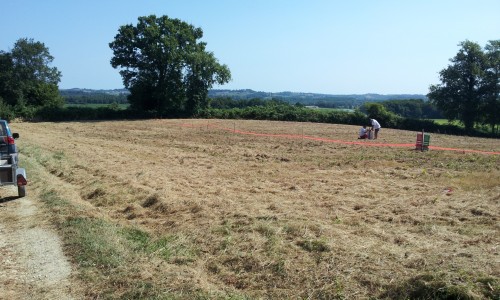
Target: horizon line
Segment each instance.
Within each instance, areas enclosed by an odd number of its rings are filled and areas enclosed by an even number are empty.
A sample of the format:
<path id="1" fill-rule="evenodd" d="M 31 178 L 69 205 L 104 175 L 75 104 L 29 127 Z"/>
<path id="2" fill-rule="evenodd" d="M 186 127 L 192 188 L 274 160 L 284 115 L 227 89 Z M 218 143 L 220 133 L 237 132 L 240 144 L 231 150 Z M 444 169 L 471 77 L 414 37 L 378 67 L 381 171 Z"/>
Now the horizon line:
<path id="1" fill-rule="evenodd" d="M 208 90 L 231 91 L 249 91 L 262 93 L 273 94 L 287 93 L 300 94 L 305 94 L 328 95 L 388 95 L 386 96 L 395 95 L 418 95 L 427 97 L 426 94 L 416 93 L 378 93 L 374 92 L 358 93 L 331 93 L 309 92 L 297 92 L 289 91 L 271 92 L 254 90 L 249 88 L 235 89 L 231 89 L 213 88 Z M 58 87 L 58 90 L 83 90 L 102 91 L 125 90 L 129 90 L 123 87 L 121 88 L 109 88 L 105 89 L 87 88 L 80 88 L 76 87 L 70 88 L 62 88 Z"/>

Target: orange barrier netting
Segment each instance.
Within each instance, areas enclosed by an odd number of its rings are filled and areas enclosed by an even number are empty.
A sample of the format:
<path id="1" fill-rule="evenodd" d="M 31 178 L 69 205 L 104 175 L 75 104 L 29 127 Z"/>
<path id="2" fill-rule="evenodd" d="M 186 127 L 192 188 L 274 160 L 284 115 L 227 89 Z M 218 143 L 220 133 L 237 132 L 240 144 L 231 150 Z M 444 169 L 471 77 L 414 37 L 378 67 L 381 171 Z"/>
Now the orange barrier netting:
<path id="1" fill-rule="evenodd" d="M 403 143 L 399 144 L 395 143 L 369 143 L 357 141 L 350 141 L 338 140 L 326 138 L 312 136 L 293 134 L 279 134 L 261 133 L 249 131 L 238 130 L 234 128 L 223 127 L 210 123 L 198 125 L 184 123 L 179 126 L 186 127 L 210 127 L 232 132 L 237 134 L 257 136 L 268 137 L 282 138 L 297 139 L 301 139 L 325 142 L 328 143 L 335 143 L 349 145 L 357 145 L 375 147 L 397 147 L 408 148 L 415 147 L 415 143 Z M 451 148 L 435 146 L 429 146 L 429 149 L 445 151 L 452 151 L 466 153 L 476 153 L 481 154 L 500 155 L 500 152 L 490 151 L 477 150 L 465 149 Z"/>

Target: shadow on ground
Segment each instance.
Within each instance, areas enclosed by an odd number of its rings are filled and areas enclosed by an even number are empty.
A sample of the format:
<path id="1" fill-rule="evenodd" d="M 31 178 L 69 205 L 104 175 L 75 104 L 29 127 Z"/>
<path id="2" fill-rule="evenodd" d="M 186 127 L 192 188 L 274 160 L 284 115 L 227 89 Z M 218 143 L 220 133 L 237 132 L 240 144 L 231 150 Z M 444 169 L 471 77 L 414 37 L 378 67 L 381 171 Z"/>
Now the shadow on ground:
<path id="1" fill-rule="evenodd" d="M 9 197 L 4 197 L 0 198 L 0 204 L 5 203 L 19 199 L 21 197 L 15 196 L 7 196 Z"/>

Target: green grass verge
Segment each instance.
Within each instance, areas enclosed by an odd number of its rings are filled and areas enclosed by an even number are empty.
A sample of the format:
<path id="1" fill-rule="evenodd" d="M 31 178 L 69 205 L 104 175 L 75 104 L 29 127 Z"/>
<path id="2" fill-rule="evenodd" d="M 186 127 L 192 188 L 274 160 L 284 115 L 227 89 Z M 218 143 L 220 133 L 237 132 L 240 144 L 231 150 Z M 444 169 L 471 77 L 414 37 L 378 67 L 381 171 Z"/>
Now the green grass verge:
<path id="1" fill-rule="evenodd" d="M 145 259 L 163 261 L 166 265 L 181 266 L 190 263 L 196 259 L 198 252 L 188 237 L 182 234 L 163 236 L 155 236 L 138 228 L 118 224 L 109 219 L 103 219 L 82 207 L 63 197 L 56 183 L 51 181 L 44 166 L 56 164 L 68 158 L 62 153 L 51 153 L 33 145 L 24 145 L 21 160 L 23 166 L 29 171 L 30 187 L 33 197 L 37 196 L 46 209 L 52 223 L 56 226 L 63 241 L 65 254 L 75 267 L 76 282 L 82 286 L 77 289 L 84 290 L 85 298 L 94 299 L 228 299 L 241 300 L 250 299 L 238 293 L 229 293 L 219 294 L 219 292 L 199 290 L 194 284 L 180 287 L 169 285 L 168 279 L 161 276 L 144 277 L 139 274 L 143 271 L 141 264 Z M 151 274 L 161 274 L 161 270 L 151 270 Z"/>

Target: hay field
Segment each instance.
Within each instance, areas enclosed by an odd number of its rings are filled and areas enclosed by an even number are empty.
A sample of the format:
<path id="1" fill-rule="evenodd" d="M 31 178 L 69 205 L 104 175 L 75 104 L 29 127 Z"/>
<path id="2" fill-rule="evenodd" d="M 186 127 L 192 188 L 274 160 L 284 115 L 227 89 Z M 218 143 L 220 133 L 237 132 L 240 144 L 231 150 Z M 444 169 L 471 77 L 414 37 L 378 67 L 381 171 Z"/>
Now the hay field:
<path id="1" fill-rule="evenodd" d="M 28 192 L 39 196 L 63 236 L 66 252 L 76 268 L 75 284 L 87 298 L 156 299 L 345 299 L 457 296 L 483 299 L 499 297 L 500 155 L 447 151 L 419 152 L 407 147 L 374 147 L 309 140 L 301 136 L 311 136 L 344 141 L 356 141 L 358 126 L 302 123 L 231 120 L 147 120 L 139 121 L 48 123 L 12 123 L 12 130 L 20 133 L 21 165 L 27 167 L 30 184 Z M 435 146 L 500 152 L 500 140 L 432 134 L 431 144 Z M 363 143 L 414 143 L 416 133 L 382 128 L 379 139 Z M 235 133 L 230 130 L 275 134 L 288 134 L 296 137 L 269 137 Z"/>

